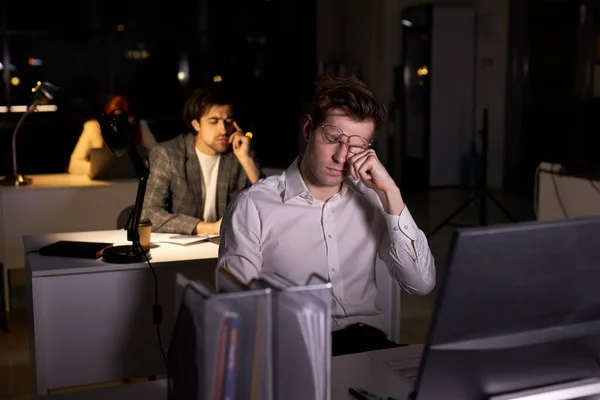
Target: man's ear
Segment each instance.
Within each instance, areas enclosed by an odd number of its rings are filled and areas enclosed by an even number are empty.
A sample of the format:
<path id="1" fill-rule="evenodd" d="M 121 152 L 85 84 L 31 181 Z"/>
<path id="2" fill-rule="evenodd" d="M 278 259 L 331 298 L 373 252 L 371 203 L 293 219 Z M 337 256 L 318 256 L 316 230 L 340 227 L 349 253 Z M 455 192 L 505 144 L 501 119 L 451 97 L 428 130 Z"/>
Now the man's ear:
<path id="1" fill-rule="evenodd" d="M 195 120 L 192 120 L 191 124 L 193 128 L 196 132 L 199 132 L 200 128 L 200 123 L 197 119 L 193 119 Z"/>
<path id="2" fill-rule="evenodd" d="M 310 135 L 312 133 L 313 129 L 313 123 L 312 118 L 310 114 L 306 114 L 304 118 L 303 131 L 303 136 L 304 138 L 308 143 Z"/>

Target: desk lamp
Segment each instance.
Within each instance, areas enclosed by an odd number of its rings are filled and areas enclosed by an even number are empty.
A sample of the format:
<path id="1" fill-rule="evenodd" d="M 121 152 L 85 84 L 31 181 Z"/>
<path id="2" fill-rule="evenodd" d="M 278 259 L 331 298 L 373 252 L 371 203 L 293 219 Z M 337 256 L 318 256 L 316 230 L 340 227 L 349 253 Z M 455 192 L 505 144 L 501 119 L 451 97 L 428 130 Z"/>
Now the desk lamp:
<path id="1" fill-rule="evenodd" d="M 12 174 L 0 181 L 0 185 L 5 186 L 22 186 L 31 184 L 31 180 L 18 173 L 16 147 L 16 138 L 23 122 L 27 116 L 36 111 L 38 106 L 49 104 L 54 98 L 59 89 L 60 88 L 48 82 L 40 82 L 38 81 L 36 86 L 31 90 L 34 94 L 34 100 L 19 120 L 12 134 L 12 157 L 13 167 Z"/>
<path id="2" fill-rule="evenodd" d="M 103 139 L 109 150 L 116 156 L 127 154 L 135 170 L 139 183 L 134 206 L 126 222 L 127 240 L 132 242 L 132 245 L 114 246 L 104 250 L 102 258 L 104 262 L 125 264 L 143 262 L 151 259 L 150 251 L 141 247 L 138 228 L 141 216 L 149 173 L 149 168 L 144 158 L 139 154 L 135 145 L 135 126 L 129 122 L 129 115 L 123 109 L 117 109 L 108 114 L 102 114 L 98 119 Z"/>

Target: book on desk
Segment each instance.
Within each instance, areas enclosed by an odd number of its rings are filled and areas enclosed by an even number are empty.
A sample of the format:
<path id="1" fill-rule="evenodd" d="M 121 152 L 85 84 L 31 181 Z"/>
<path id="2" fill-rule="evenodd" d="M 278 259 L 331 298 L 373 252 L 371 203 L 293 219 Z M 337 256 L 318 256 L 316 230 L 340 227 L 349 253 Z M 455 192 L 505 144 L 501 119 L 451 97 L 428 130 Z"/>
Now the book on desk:
<path id="1" fill-rule="evenodd" d="M 330 400 L 331 320 L 331 285 L 318 278 L 314 278 L 304 286 L 296 286 L 278 277 L 264 277 L 245 286 L 218 272 L 220 283 L 218 292 L 199 282 L 190 281 L 180 274 L 176 278 L 176 299 L 180 304 L 177 320 L 169 349 L 169 399 L 238 399 L 267 400 L 280 398 Z"/>
<path id="2" fill-rule="evenodd" d="M 40 255 L 47 256 L 92 259 L 100 258 L 105 250 L 113 245 L 113 243 L 95 242 L 89 242 L 69 241 L 61 240 L 41 248 L 37 251 Z"/>

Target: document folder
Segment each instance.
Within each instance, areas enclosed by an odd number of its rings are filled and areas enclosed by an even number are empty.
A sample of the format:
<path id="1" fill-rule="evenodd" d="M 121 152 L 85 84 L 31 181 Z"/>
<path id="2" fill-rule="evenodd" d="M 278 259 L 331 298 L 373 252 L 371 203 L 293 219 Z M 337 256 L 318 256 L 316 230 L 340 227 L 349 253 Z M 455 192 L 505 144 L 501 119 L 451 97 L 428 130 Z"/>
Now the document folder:
<path id="1" fill-rule="evenodd" d="M 330 377 L 331 357 L 332 285 L 314 274 L 304 286 L 298 286 L 278 275 L 264 276 L 250 283 L 250 288 L 273 288 L 273 391 L 275 399 L 304 400 L 308 399 L 327 400 L 331 398 L 331 381 Z"/>
<path id="2" fill-rule="evenodd" d="M 193 400 L 197 399 L 224 400 L 235 399 L 246 400 L 272 400 L 272 356 L 271 317 L 272 313 L 271 292 L 269 288 L 226 293 L 216 293 L 202 283 L 188 280 L 179 273 L 176 279 L 176 299 L 181 300 L 178 315 L 168 354 L 169 390 L 169 400 Z"/>

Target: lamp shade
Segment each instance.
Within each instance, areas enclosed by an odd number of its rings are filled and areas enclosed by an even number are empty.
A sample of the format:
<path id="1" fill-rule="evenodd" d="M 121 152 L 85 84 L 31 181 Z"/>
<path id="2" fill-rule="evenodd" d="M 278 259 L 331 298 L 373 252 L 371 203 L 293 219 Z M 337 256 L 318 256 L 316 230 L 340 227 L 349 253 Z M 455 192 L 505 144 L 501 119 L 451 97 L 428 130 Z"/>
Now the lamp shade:
<path id="1" fill-rule="evenodd" d="M 103 113 L 98 119 L 101 129 L 101 134 L 106 145 L 112 153 L 118 156 L 125 155 L 135 136 L 135 126 L 129 122 L 129 115 L 123 110 L 117 109 L 108 114 L 109 115 Z"/>
<path id="2" fill-rule="evenodd" d="M 39 105 L 44 105 L 48 104 L 53 101 L 59 89 L 59 87 L 52 84 L 48 82 L 40 82 L 38 81 L 36 86 L 32 90 L 34 93 L 34 99 L 32 103 L 29 108 L 32 109 Z"/>

